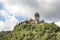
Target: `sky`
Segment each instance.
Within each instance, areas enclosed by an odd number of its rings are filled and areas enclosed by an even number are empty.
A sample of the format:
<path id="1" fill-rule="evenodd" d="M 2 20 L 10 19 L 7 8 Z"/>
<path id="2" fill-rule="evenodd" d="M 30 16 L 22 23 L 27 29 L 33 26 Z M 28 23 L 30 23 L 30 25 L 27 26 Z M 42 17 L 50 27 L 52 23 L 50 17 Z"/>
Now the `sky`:
<path id="1" fill-rule="evenodd" d="M 34 19 L 34 15 L 37 11 L 40 15 L 40 20 L 44 20 L 46 22 L 50 23 L 51 22 L 55 22 L 56 25 L 60 26 L 60 0 L 0 0 L 0 31 L 9 31 L 14 29 L 14 26 L 18 24 L 18 23 L 27 19 L 31 19 L 30 18 Z"/>

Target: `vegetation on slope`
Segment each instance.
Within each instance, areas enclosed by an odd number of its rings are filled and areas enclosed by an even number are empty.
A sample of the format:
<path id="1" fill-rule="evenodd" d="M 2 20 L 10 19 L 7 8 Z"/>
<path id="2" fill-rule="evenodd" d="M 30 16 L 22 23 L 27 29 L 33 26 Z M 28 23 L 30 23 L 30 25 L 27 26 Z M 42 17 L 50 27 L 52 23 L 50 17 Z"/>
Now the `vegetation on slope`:
<path id="1" fill-rule="evenodd" d="M 17 25 L 12 32 L 5 37 L 4 38 L 3 40 L 60 40 L 60 26 L 59 28 L 56 24 L 52 23 L 41 23 L 43 24 L 38 24 L 34 25 L 30 24 L 25 24 Z"/>
<path id="2" fill-rule="evenodd" d="M 10 33 L 12 32 L 10 31 L 3 31 L 1 32 L 0 33 L 0 40 L 3 40 L 4 36 L 5 36 Z"/>

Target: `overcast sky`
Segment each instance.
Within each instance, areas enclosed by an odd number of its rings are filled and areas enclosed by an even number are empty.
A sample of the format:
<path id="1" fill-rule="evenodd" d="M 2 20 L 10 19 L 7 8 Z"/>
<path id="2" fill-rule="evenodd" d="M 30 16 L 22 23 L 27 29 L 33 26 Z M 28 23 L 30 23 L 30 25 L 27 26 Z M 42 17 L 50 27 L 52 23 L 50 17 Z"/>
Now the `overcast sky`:
<path id="1" fill-rule="evenodd" d="M 45 22 L 55 22 L 59 27 L 60 25 L 60 0 L 0 0 L 0 31 L 4 31 L 5 29 L 5 31 L 9 30 L 13 30 L 14 26 L 19 22 L 23 21 L 27 19 L 31 19 L 30 18 L 34 19 L 34 15 L 37 11 L 40 15 L 40 20 L 45 20 Z"/>

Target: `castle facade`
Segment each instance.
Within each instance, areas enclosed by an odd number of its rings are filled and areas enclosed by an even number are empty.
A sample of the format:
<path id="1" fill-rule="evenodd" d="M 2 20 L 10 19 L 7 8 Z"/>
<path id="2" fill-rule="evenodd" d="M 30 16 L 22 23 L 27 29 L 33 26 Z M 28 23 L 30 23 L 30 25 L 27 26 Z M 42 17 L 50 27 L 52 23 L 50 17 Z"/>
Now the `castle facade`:
<path id="1" fill-rule="evenodd" d="M 35 15 L 35 20 L 33 19 L 27 20 L 20 23 L 23 24 L 28 24 L 26 23 L 35 24 L 39 24 L 44 22 L 44 20 L 40 21 L 39 20 L 40 16 L 38 12 L 36 12 Z"/>

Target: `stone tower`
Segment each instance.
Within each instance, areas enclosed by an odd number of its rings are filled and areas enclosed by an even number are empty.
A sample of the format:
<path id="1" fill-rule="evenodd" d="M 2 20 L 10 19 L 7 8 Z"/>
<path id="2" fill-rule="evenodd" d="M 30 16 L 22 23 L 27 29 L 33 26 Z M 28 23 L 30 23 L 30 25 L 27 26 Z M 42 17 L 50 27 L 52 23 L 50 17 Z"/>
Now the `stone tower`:
<path id="1" fill-rule="evenodd" d="M 35 23 L 38 24 L 39 22 L 39 18 L 40 16 L 38 12 L 36 12 L 35 15 Z"/>

